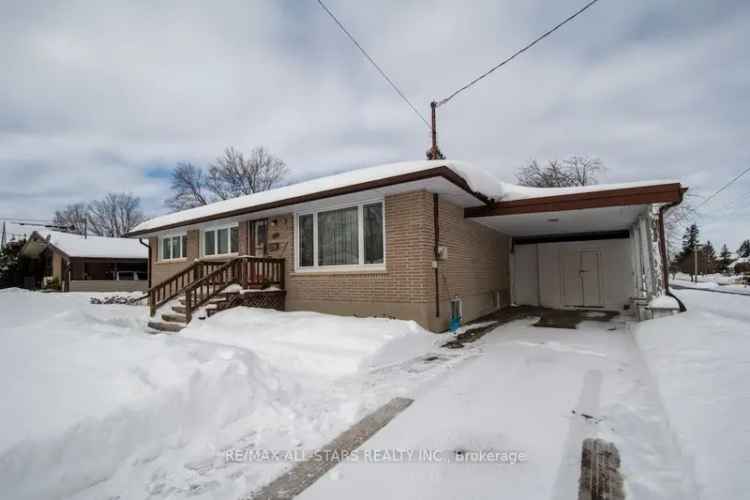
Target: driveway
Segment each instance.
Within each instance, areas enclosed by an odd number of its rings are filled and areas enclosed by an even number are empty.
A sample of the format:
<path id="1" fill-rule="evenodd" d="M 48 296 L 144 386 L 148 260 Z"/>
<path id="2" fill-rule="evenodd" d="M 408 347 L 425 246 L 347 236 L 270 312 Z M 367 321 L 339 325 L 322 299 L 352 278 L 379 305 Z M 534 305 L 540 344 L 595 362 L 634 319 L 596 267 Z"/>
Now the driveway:
<path id="1" fill-rule="evenodd" d="M 298 498 L 308 499 L 355 498 L 366 499 L 399 498 L 432 498 L 447 499 L 470 498 L 569 499 L 577 497 L 582 440 L 586 437 L 601 437 L 615 443 L 620 452 L 627 498 L 691 498 L 692 485 L 683 479 L 680 456 L 670 436 L 663 411 L 626 322 L 616 320 L 605 323 L 584 322 L 575 330 L 531 327 L 535 320 L 527 319 L 505 324 L 468 347 L 476 355 L 413 395 L 415 402 L 360 449 L 357 458 L 336 466 Z"/>

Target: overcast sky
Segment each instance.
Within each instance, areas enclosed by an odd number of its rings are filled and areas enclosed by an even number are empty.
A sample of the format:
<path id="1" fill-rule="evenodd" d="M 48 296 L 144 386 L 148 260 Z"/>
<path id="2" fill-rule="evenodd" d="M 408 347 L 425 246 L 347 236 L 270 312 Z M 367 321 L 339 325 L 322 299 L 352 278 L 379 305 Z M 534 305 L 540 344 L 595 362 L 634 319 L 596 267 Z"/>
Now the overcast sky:
<path id="1" fill-rule="evenodd" d="M 245 0 L 234 2 L 48 2 L 0 0 L 0 217 L 46 217 L 67 203 L 90 200 L 112 190 L 140 195 L 149 216 L 165 212 L 169 169 L 179 160 L 205 165 L 231 144 L 245 151 L 262 144 L 288 163 L 293 181 L 385 162 L 423 158 L 429 142 L 428 129 L 397 96 L 313 0 Z M 604 183 L 676 177 L 689 187 L 695 205 L 750 164 L 750 3 L 745 0 L 602 0 L 579 18 L 439 111 L 439 142 L 447 158 L 467 160 L 509 181 L 524 162 L 585 154 L 599 156 L 608 167 Z M 425 115 L 431 99 L 444 97 L 580 7 L 584 0 L 391 2 L 327 0 L 330 7 Z M 750 174 L 702 208 L 699 225 L 716 246 L 726 241 L 734 251 L 740 239 L 750 238 Z"/>

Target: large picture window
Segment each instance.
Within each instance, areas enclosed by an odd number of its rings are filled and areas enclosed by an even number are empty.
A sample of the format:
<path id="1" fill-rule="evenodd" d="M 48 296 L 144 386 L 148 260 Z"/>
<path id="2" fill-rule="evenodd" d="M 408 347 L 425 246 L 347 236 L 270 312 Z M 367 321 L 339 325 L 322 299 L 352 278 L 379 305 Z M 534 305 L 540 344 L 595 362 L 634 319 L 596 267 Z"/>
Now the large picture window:
<path id="1" fill-rule="evenodd" d="M 358 207 L 321 212 L 317 213 L 318 257 L 318 266 L 337 265 L 359 265 Z"/>
<path id="2" fill-rule="evenodd" d="M 296 268 L 303 270 L 344 270 L 348 268 L 383 268 L 385 255 L 383 201 L 300 214 L 296 218 Z"/>
<path id="3" fill-rule="evenodd" d="M 238 226 L 229 226 L 225 227 L 214 228 L 203 231 L 203 256 L 219 256 L 230 255 L 238 253 L 239 235 L 239 231 Z"/>
<path id="4" fill-rule="evenodd" d="M 187 236 L 183 234 L 181 235 L 172 235 L 160 237 L 160 251 L 161 261 L 166 261 L 184 259 L 187 257 Z"/>

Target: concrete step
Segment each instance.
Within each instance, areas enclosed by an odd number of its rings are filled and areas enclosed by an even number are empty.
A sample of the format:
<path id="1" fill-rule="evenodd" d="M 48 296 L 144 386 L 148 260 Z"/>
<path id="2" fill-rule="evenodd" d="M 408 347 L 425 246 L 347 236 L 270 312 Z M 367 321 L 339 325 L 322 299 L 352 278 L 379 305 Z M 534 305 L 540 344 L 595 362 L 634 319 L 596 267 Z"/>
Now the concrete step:
<path id="1" fill-rule="evenodd" d="M 158 332 L 171 333 L 175 333 L 180 331 L 186 326 L 178 323 L 172 323 L 153 321 L 148 322 L 148 327 Z"/>
<path id="2" fill-rule="evenodd" d="M 170 313 L 163 313 L 161 316 L 162 320 L 166 322 L 187 323 L 187 319 L 184 314 Z"/>
<path id="3" fill-rule="evenodd" d="M 172 306 L 172 310 L 177 313 L 181 314 L 185 314 L 186 312 L 186 308 L 184 305 L 180 305 L 178 306 Z"/>

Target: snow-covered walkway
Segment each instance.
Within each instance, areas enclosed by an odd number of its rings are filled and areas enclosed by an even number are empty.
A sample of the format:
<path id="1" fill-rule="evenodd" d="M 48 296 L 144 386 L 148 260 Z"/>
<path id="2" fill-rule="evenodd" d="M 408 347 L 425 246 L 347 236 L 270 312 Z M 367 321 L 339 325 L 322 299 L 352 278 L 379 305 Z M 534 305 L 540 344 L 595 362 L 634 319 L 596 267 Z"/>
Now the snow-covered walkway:
<path id="1" fill-rule="evenodd" d="M 692 499 L 692 485 L 683 473 L 680 452 L 673 441 L 662 408 L 629 327 L 624 323 L 583 323 L 577 331 L 531 327 L 532 319 L 503 325 L 471 347 L 482 354 L 462 364 L 456 371 L 413 394 L 415 403 L 363 446 L 357 459 L 339 465 L 301 495 L 303 499 L 362 498 L 438 499 L 477 498 L 576 499 L 582 442 L 585 437 L 598 436 L 614 442 L 620 450 L 627 497 L 641 499 Z M 464 463 L 473 459 L 470 452 L 502 451 L 490 459 L 495 463 Z"/>
<path id="2" fill-rule="evenodd" d="M 697 494 L 700 499 L 720 500 L 746 498 L 750 489 L 750 477 L 747 473 L 750 462 L 750 358 L 750 296 L 707 293 L 700 290 L 681 290 L 676 293 L 687 306 L 687 313 L 639 324 L 636 333 L 636 338 L 654 378 L 668 415 L 671 430 L 683 453 L 686 474 L 695 477 Z"/>

